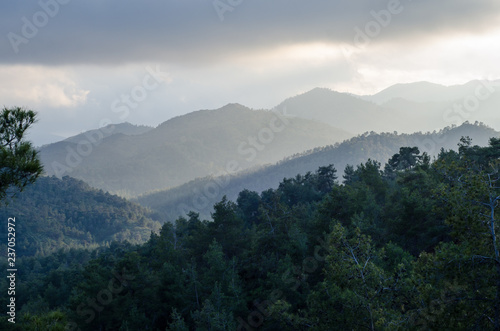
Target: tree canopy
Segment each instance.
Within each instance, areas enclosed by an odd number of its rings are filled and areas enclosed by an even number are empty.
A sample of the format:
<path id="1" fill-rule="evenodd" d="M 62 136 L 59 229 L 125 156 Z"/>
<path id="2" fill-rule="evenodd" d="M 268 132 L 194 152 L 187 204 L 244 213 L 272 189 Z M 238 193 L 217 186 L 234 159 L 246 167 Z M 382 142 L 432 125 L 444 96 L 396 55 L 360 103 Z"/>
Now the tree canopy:
<path id="1" fill-rule="evenodd" d="M 0 201 L 4 199 L 8 196 L 13 195 L 18 191 L 22 191 L 26 186 L 32 183 L 42 174 L 43 168 L 38 156 L 37 152 L 30 142 L 25 139 L 26 132 L 30 126 L 36 122 L 36 114 L 33 110 L 28 110 L 18 107 L 12 108 L 4 108 L 0 113 Z"/>
<path id="2" fill-rule="evenodd" d="M 334 165 L 322 167 L 315 172 L 284 178 L 278 187 L 260 192 L 242 191 L 234 203 L 225 197 L 215 205 L 211 220 L 200 219 L 200 215 L 194 212 L 167 223 L 144 244 L 112 243 L 95 251 L 70 249 L 42 257 L 23 257 L 19 264 L 19 323 L 14 326 L 21 330 L 55 327 L 86 330 L 339 330 L 500 330 L 500 263 L 498 243 L 499 161 L 498 139 L 491 139 L 488 147 L 475 146 L 465 137 L 460 143 L 458 152 L 443 150 L 433 162 L 425 157 L 389 173 L 382 171 L 380 162 L 371 160 L 348 168 L 343 183 L 338 183 Z M 409 147 L 400 151 L 392 160 L 409 157 L 416 160 L 417 151 Z"/>

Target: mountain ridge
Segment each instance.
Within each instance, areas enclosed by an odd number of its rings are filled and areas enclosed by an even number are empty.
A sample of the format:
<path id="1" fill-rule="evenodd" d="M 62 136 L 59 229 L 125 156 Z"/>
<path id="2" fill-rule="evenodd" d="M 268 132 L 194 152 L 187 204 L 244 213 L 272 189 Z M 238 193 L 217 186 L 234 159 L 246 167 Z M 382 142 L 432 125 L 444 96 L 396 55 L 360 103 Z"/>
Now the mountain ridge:
<path id="1" fill-rule="evenodd" d="M 225 195 L 231 200 L 236 200 L 238 193 L 245 189 L 252 191 L 260 192 L 269 188 L 275 188 L 283 178 L 306 174 L 308 171 L 312 172 L 322 166 L 333 164 L 337 170 L 338 176 L 341 180 L 344 169 L 347 164 L 356 166 L 370 159 L 378 161 L 383 165 L 393 155 L 398 152 L 400 147 L 419 147 L 420 151 L 435 156 L 439 153 L 441 148 L 456 150 L 460 137 L 467 135 L 472 137 L 474 144 L 486 146 L 490 137 L 499 137 L 500 133 L 480 123 L 471 124 L 467 123 L 459 127 L 448 127 L 438 131 L 424 133 L 404 134 L 366 132 L 343 142 L 309 151 L 280 161 L 273 165 L 265 166 L 255 170 L 236 174 L 226 174 L 221 177 L 209 177 L 197 179 L 171 189 L 144 195 L 133 200 L 138 203 L 157 212 L 168 221 L 173 221 L 183 213 L 190 211 L 200 213 L 202 218 L 210 218 L 211 206 L 217 202 Z"/>
<path id="2" fill-rule="evenodd" d="M 67 176 L 62 179 L 54 177 L 42 177 L 9 202 L 6 208 L 0 209 L 0 216 L 5 219 L 16 216 L 16 231 L 23 234 L 16 242 L 18 256 L 47 255 L 60 249 L 81 248 L 94 248 L 106 245 L 113 241 L 128 241 L 132 243 L 142 243 L 149 239 L 151 232 L 158 232 L 161 226 L 159 220 L 154 218 L 151 212 L 136 204 L 119 197 L 91 187 L 85 182 Z M 7 236 L 7 227 L 0 230 L 0 234 Z"/>
<path id="3" fill-rule="evenodd" d="M 78 143 L 72 139 L 46 146 L 40 149 L 40 155 L 45 167 L 47 175 L 69 175 L 87 182 L 92 186 L 125 196 L 132 196 L 156 189 L 163 189 L 181 184 L 192 179 L 224 171 L 229 162 L 237 162 L 241 169 L 263 164 L 276 162 L 289 155 L 344 140 L 352 136 L 349 132 L 316 121 L 290 117 L 277 111 L 253 110 L 238 104 L 229 104 L 221 108 L 213 110 L 202 110 L 168 120 L 153 129 L 138 135 L 126 135 L 116 133 L 98 140 L 83 134 L 89 140 Z"/>
<path id="4" fill-rule="evenodd" d="M 304 93 L 291 97 L 280 103 L 278 107 L 285 107 L 291 115 L 322 121 L 333 126 L 340 127 L 355 134 L 360 134 L 367 131 L 384 132 L 391 132 L 395 131 L 409 133 L 420 131 L 431 131 L 435 129 L 452 125 L 459 125 L 466 121 L 472 122 L 477 121 L 487 123 L 500 130 L 500 118 L 496 115 L 500 105 L 500 81 L 474 80 L 461 85 L 446 86 L 427 82 L 421 82 L 393 85 L 371 96 L 363 96 L 339 92 L 324 88 L 316 88 Z"/>

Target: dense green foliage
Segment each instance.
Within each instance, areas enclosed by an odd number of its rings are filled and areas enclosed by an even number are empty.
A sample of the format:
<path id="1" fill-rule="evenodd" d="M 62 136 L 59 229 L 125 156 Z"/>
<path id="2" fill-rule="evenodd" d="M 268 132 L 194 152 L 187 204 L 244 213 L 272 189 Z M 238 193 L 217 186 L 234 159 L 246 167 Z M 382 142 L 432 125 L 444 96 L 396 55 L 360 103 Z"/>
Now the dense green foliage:
<path id="1" fill-rule="evenodd" d="M 202 221 L 195 212 L 172 223 L 165 223 L 158 234 L 153 233 L 147 243 L 135 246 L 117 243 L 93 253 L 73 250 L 41 258 L 27 258 L 22 261 L 20 284 L 31 288 L 23 294 L 19 328 L 23 330 L 36 329 L 34 325 L 51 325 L 52 329 L 87 330 L 276 330 L 389 330 L 500 329 L 500 260 L 497 239 L 499 230 L 495 214 L 500 198 L 500 139 L 492 138 L 488 147 L 473 146 L 468 138 L 462 138 L 458 152 L 442 150 L 435 161 L 413 148 L 401 148 L 382 169 L 379 162 L 372 160 L 346 168 L 340 184 L 334 166 L 322 166 L 315 171 L 283 180 L 276 189 L 269 189 L 259 194 L 248 190 L 241 191 L 235 203 L 225 198 L 214 205 L 212 221 Z"/>
<path id="2" fill-rule="evenodd" d="M 42 166 L 38 158 L 37 152 L 29 141 L 26 141 L 25 136 L 26 131 L 36 120 L 36 112 L 16 107 L 14 108 L 4 108 L 0 113 L 0 203 L 5 198 L 14 194 L 18 191 L 22 191 L 27 185 L 33 183 L 41 174 L 43 170 Z"/>
<path id="3" fill-rule="evenodd" d="M 43 256 L 62 248 L 72 248 L 95 247 L 108 244 L 115 240 L 121 241 L 125 240 L 135 243 L 142 243 L 149 238 L 151 231 L 159 231 L 160 223 L 150 218 L 150 213 L 143 208 L 122 198 L 91 188 L 83 182 L 66 176 L 61 180 L 54 177 L 42 177 L 9 203 L 7 207 L 0 209 L 0 218 L 5 220 L 11 217 L 16 217 L 17 231 L 21 236 L 17 238 L 17 256 L 39 255 Z M 7 227 L 1 227 L 0 236 L 6 237 Z M 5 247 L 6 242 L 2 242 L 1 250 Z"/>

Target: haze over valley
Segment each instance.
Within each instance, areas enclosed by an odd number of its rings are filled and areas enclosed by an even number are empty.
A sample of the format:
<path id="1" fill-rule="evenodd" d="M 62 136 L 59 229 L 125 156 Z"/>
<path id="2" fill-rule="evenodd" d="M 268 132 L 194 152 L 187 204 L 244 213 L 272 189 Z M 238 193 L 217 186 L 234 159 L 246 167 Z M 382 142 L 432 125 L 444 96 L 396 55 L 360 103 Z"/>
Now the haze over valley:
<path id="1" fill-rule="evenodd" d="M 500 123 L 495 114 L 500 105 L 499 81 L 472 81 L 462 86 L 446 87 L 429 83 L 418 83 L 392 86 L 375 95 L 362 97 L 320 88 L 287 99 L 271 110 L 252 110 L 239 104 L 229 104 L 216 110 L 200 110 L 168 120 L 154 128 L 123 123 L 89 131 L 40 148 L 41 159 L 45 166 L 45 175 L 61 177 L 68 175 L 84 181 L 97 188 L 132 198 L 152 191 L 172 188 L 201 177 L 232 173 L 277 162 L 287 157 L 305 152 L 312 149 L 336 144 L 365 132 L 398 132 L 403 133 L 430 132 L 461 124 L 470 118 L 499 128 Z M 444 145 L 434 146 L 433 156 Z M 348 162 L 332 160 L 343 167 Z M 481 144 L 486 144 L 487 140 L 481 138 Z M 391 157 L 385 153 L 381 159 Z"/>

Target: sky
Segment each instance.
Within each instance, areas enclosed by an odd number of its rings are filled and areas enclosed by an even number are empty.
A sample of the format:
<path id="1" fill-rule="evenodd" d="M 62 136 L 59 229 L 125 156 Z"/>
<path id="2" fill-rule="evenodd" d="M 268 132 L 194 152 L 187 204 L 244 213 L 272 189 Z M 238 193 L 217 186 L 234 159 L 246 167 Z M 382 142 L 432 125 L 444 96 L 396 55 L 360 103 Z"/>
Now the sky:
<path id="1" fill-rule="evenodd" d="M 426 81 L 447 85 L 462 84 L 475 79 L 500 79 L 500 2 L 496 0 L 357 0 L 141 0 L 42 0 L 38 1 L 1 1 L 0 6 L 0 105 L 7 107 L 21 106 L 38 111 L 39 120 L 30 134 L 37 146 L 111 123 L 127 122 L 155 126 L 173 117 L 201 109 L 217 109 L 228 103 L 239 103 L 254 109 L 271 109 L 287 98 L 320 87 L 362 95 L 373 94 L 393 84 Z"/>

